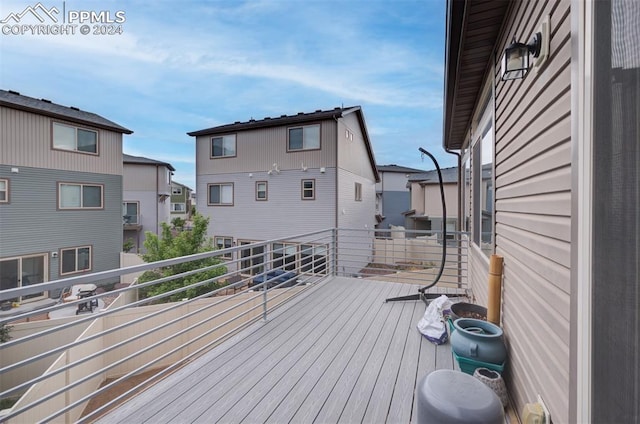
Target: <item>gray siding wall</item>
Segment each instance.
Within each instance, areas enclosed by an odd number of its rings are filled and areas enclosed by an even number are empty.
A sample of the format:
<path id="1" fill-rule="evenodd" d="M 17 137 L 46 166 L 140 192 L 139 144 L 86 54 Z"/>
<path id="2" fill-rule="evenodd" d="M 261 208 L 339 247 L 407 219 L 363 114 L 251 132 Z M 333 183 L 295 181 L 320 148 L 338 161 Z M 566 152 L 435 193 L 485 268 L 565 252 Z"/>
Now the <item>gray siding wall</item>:
<path id="1" fill-rule="evenodd" d="M 280 170 L 301 170 L 303 162 L 306 168 L 336 167 L 336 121 L 321 121 L 321 150 L 287 152 L 287 127 L 274 127 L 240 132 L 236 133 L 236 157 L 226 158 L 210 159 L 210 152 L 211 136 L 201 136 L 196 138 L 196 175 L 204 175 L 224 173 L 269 171 L 276 162 Z"/>
<path id="2" fill-rule="evenodd" d="M 44 168 L 105 174 L 122 175 L 122 134 L 115 132 L 94 128 L 86 127 L 98 131 L 99 147 L 99 155 L 86 154 L 52 149 L 52 121 L 64 123 L 74 126 L 79 125 L 44 116 L 5 107 L 0 107 L 0 160 L 2 164 L 38 168 Z"/>
<path id="3" fill-rule="evenodd" d="M 390 225 L 399 226 L 405 226 L 405 216 L 401 213 L 410 209 L 410 193 L 407 191 L 384 191 L 382 194 L 382 213 L 385 217 L 379 225 L 379 228 L 384 229 L 388 229 Z"/>
<path id="4" fill-rule="evenodd" d="M 526 402 L 535 401 L 537 393 L 541 395 L 550 411 L 554 422 L 569 422 L 568 403 L 570 390 L 569 367 L 570 240 L 571 202 L 570 135 L 570 67 L 571 55 L 569 2 L 557 0 L 545 2 L 522 2 L 514 3 L 498 43 L 495 67 L 496 101 L 495 127 L 496 135 L 496 193 L 496 252 L 504 257 L 503 308 L 502 318 L 509 350 L 508 384 L 518 412 Z M 500 78 L 500 54 L 515 35 L 516 40 L 528 40 L 548 13 L 551 17 L 550 58 L 538 74 L 533 70 L 522 80 L 503 82 Z M 479 304 L 487 304 L 487 260 L 476 247 L 470 250 L 470 280 Z"/>
<path id="5" fill-rule="evenodd" d="M 335 227 L 336 223 L 336 168 L 327 168 L 325 174 L 316 169 L 283 171 L 269 175 L 265 172 L 254 172 L 251 178 L 246 172 L 217 175 L 198 175 L 197 186 L 197 211 L 210 219 L 208 234 L 212 236 L 227 236 L 242 240 L 261 241 Z M 229 182 L 234 183 L 234 206 L 207 206 L 208 196 L 207 184 Z M 316 200 L 301 200 L 301 179 L 315 179 L 316 189 Z M 255 201 L 255 181 L 268 181 L 268 201 Z"/>
<path id="6" fill-rule="evenodd" d="M 337 135 L 338 139 L 338 167 L 354 174 L 371 180 L 375 183 L 374 172 L 372 168 L 376 165 L 371 163 L 367 152 L 363 134 L 360 128 L 359 120 L 354 112 L 339 119 Z M 353 134 L 353 139 L 346 140 L 346 130 Z"/>
<path id="7" fill-rule="evenodd" d="M 144 232 L 149 231 L 158 234 L 159 232 L 159 222 L 168 222 L 167 219 L 162 220 L 162 214 L 160 213 L 160 209 L 164 208 L 165 204 L 159 203 L 157 194 L 154 190 L 140 191 L 125 190 L 123 193 L 123 201 L 139 202 L 139 206 L 140 222 L 142 225 L 141 233 L 139 238 L 140 242 L 140 248 L 142 248 L 145 238 Z M 131 236 L 132 232 L 128 231 L 127 233 L 127 237 Z"/>
<path id="8" fill-rule="evenodd" d="M 19 166 L 19 173 L 11 173 L 11 166 L 0 165 L 0 178 L 10 178 L 10 203 L 0 205 L 0 258 L 11 257 L 37 253 L 49 253 L 49 280 L 57 279 L 60 271 L 59 257 L 59 249 L 87 245 L 92 245 L 92 272 L 102 271 L 119 267 L 123 236 L 122 231 L 122 176 L 115 175 L 42 169 Z M 92 183 L 104 184 L 104 210 L 87 210 L 61 211 L 57 209 L 57 185 L 58 181 Z M 51 258 L 51 252 L 58 252 L 58 258 Z"/>

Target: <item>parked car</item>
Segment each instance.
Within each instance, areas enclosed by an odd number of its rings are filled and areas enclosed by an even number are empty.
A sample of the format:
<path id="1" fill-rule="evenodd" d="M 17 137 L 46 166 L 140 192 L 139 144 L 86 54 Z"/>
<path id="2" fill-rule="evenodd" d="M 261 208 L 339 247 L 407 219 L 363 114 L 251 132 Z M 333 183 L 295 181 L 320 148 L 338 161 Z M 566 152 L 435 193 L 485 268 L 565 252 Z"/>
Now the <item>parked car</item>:
<path id="1" fill-rule="evenodd" d="M 253 287 L 258 286 L 257 290 L 269 289 L 282 283 L 286 283 L 278 287 L 293 287 L 298 281 L 296 272 L 288 272 L 281 269 L 276 269 L 260 275 L 256 277 L 249 283 L 249 287 Z M 260 286 L 259 285 L 265 282 L 267 282 L 264 285 Z"/>

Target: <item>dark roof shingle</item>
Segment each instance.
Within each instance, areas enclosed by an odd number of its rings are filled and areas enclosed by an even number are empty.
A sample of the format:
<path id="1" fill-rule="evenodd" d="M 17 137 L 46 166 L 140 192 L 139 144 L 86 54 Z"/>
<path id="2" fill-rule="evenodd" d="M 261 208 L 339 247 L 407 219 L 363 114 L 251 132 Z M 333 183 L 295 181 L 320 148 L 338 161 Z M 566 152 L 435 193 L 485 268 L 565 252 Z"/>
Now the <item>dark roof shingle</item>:
<path id="1" fill-rule="evenodd" d="M 132 135 L 132 131 L 94 113 L 84 111 L 77 108 L 64 106 L 57 104 L 45 99 L 38 99 L 22 95 L 18 92 L 2 90 L 0 88 L 0 105 L 11 108 L 39 114 L 99 128 Z"/>
<path id="2" fill-rule="evenodd" d="M 172 171 L 175 171 L 175 169 L 170 163 L 156 160 L 144 157 L 128 155 L 129 154 L 123 154 L 123 163 L 135 164 L 152 165 L 163 165 Z"/>

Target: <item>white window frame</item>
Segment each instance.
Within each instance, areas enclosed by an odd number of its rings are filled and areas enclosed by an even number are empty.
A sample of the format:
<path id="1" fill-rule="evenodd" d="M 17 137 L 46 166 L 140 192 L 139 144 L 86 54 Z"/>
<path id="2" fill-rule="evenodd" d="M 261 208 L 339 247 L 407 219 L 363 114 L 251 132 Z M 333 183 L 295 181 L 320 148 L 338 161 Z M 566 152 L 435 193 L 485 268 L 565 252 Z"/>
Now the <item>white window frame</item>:
<path id="1" fill-rule="evenodd" d="M 207 184 L 207 202 L 208 206 L 234 206 L 234 183 L 226 182 L 221 183 L 211 183 Z M 211 199 L 211 186 L 220 186 L 220 203 L 213 203 Z M 222 202 L 222 187 L 231 187 L 231 202 Z"/>
<path id="2" fill-rule="evenodd" d="M 0 179 L 0 195 L 2 195 L 0 198 L 0 203 L 10 203 L 9 198 L 10 200 L 10 183 L 9 179 L 3 178 L 4 179 Z"/>
<path id="3" fill-rule="evenodd" d="M 178 213 L 186 213 L 186 204 L 183 202 L 178 202 L 176 203 L 171 203 L 171 212 Z M 177 206 L 182 206 L 182 209 L 176 209 Z"/>
<path id="4" fill-rule="evenodd" d="M 287 152 L 292 152 L 312 150 L 321 150 L 321 129 L 320 124 L 313 124 L 309 125 L 290 127 L 287 130 Z M 291 130 L 299 130 L 301 129 L 303 133 L 302 146 L 301 148 L 291 148 Z M 317 139 L 318 137 L 317 145 L 307 146 L 307 137 L 305 137 L 305 130 L 309 130 L 317 128 Z"/>
<path id="5" fill-rule="evenodd" d="M 297 268 L 299 263 L 298 252 L 298 243 L 276 242 L 271 244 L 271 258 L 272 260 L 271 265 L 272 269 L 281 269 L 287 271 L 295 271 Z M 283 262 L 276 265 L 276 261 Z"/>
<path id="6" fill-rule="evenodd" d="M 99 132 L 96 130 L 84 127 L 72 125 L 60 122 L 52 121 L 51 138 L 52 148 L 55 150 L 61 150 L 93 155 L 99 155 Z M 83 131 L 90 132 L 95 134 L 95 152 L 91 151 L 80 150 L 78 147 L 78 131 Z M 63 127 L 69 129 L 73 129 L 74 133 L 74 139 L 72 142 L 74 145 L 73 149 L 60 144 L 61 143 L 56 143 L 56 127 Z"/>
<path id="7" fill-rule="evenodd" d="M 301 180 L 301 199 L 304 200 L 315 200 L 316 198 L 316 188 L 315 179 L 305 179 Z M 311 188 L 305 188 L 305 182 L 311 182 L 312 184 Z M 310 190 L 311 192 L 311 196 L 305 196 L 305 192 Z"/>
<path id="8" fill-rule="evenodd" d="M 37 254 L 0 258 L 0 262 L 16 260 L 18 261 L 17 272 L 22 277 L 18 279 L 16 287 L 25 287 L 22 283 L 24 278 L 23 263 L 24 259 L 37 258 L 42 258 L 43 262 L 43 271 L 42 282 L 48 281 L 49 271 L 49 265 L 48 254 Z M 49 291 L 45 291 L 34 295 L 24 296 L 16 298 L 15 301 L 22 303 L 31 302 L 47 298 Z"/>
<path id="9" fill-rule="evenodd" d="M 138 201 L 125 201 L 127 200 L 123 201 L 123 221 L 125 220 L 124 216 L 133 216 L 128 214 L 127 213 L 127 205 L 131 204 L 135 204 L 136 206 L 135 222 L 125 222 L 125 224 L 135 225 L 139 225 L 140 223 L 140 202 Z"/>
<path id="10" fill-rule="evenodd" d="M 182 187 L 178 186 L 173 186 L 172 189 L 172 195 L 182 195 Z"/>
<path id="11" fill-rule="evenodd" d="M 268 181 L 256 181 L 255 190 L 255 200 L 258 201 L 267 201 L 268 199 Z M 264 196 L 263 198 L 259 197 L 261 192 L 264 192 Z M 264 185 L 264 190 L 260 190 L 260 185 Z"/>
<path id="12" fill-rule="evenodd" d="M 237 145 L 236 134 L 230 134 L 226 135 L 218 136 L 211 137 L 210 142 L 210 159 L 228 158 L 237 156 Z M 216 140 L 220 140 L 221 144 L 222 154 L 218 155 L 214 155 L 214 144 Z M 225 154 L 227 149 L 228 149 L 227 144 L 232 145 L 233 154 Z"/>
<path id="13" fill-rule="evenodd" d="M 358 182 L 355 182 L 355 201 L 362 201 L 362 184 Z"/>
<path id="14" fill-rule="evenodd" d="M 214 236 L 214 246 L 221 250 L 224 249 L 233 247 L 233 237 L 223 236 Z M 232 251 L 219 257 L 222 259 L 228 260 L 232 260 L 233 259 L 233 255 Z M 226 245 L 228 241 L 229 246 L 227 247 Z"/>
<path id="15" fill-rule="evenodd" d="M 60 275 L 68 275 L 81 273 L 91 271 L 93 263 L 92 262 L 92 245 L 86 245 L 84 246 L 80 246 L 65 248 L 60 249 L 59 257 L 60 265 Z M 75 258 L 74 271 L 64 272 L 64 251 L 75 251 Z M 79 269 L 78 264 L 78 251 L 81 249 L 88 249 L 88 268 Z"/>
<path id="16" fill-rule="evenodd" d="M 104 185 L 101 184 L 87 183 L 59 182 L 58 183 L 58 209 L 63 210 L 99 210 L 104 209 Z M 62 186 L 76 186 L 80 187 L 80 206 L 71 206 L 73 207 L 66 206 L 62 206 Z M 83 196 L 84 187 L 100 187 L 100 206 L 83 206 L 84 201 Z"/>

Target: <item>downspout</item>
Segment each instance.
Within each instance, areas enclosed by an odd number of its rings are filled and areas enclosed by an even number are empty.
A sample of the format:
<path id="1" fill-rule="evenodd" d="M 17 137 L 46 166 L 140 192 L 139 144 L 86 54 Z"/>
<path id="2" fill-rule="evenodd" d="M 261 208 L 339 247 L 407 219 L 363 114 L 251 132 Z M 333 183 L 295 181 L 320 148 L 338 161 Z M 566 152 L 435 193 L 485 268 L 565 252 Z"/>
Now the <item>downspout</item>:
<path id="1" fill-rule="evenodd" d="M 159 174 L 159 166 L 160 165 L 156 164 L 156 203 L 155 213 L 156 223 L 156 234 L 160 235 L 159 226 Z"/>
<path id="2" fill-rule="evenodd" d="M 461 236 L 463 214 L 462 210 L 463 206 L 462 197 L 463 193 L 462 182 L 463 182 L 462 175 L 462 158 L 460 153 L 451 150 L 447 147 L 445 147 L 445 151 L 450 154 L 457 156 L 457 177 L 458 201 L 456 229 L 460 236 L 460 240 L 462 240 Z M 458 288 L 462 287 L 462 265 L 461 261 L 462 255 L 462 246 L 460 241 L 457 245 L 457 261 L 456 261 L 458 268 L 457 276 L 458 282 Z"/>

